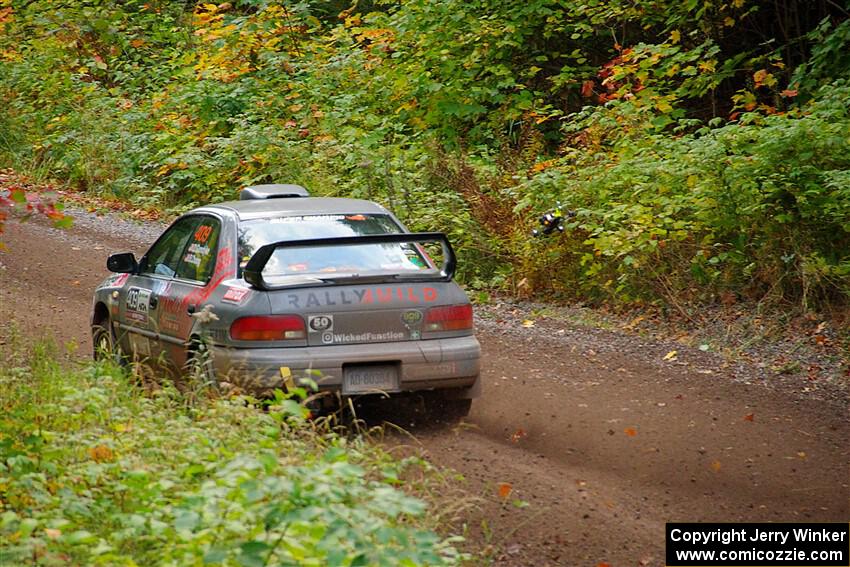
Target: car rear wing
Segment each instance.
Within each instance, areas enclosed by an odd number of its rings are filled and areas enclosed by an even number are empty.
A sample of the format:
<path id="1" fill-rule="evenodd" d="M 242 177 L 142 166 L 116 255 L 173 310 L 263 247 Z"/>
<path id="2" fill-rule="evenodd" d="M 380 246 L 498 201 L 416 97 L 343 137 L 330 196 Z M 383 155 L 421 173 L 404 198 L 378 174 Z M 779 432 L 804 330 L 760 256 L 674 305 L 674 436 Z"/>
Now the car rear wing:
<path id="1" fill-rule="evenodd" d="M 420 233 L 405 233 L 387 234 L 280 241 L 262 246 L 255 252 L 242 270 L 245 281 L 255 288 L 262 290 L 272 290 L 291 286 L 270 284 L 263 278 L 263 271 L 275 251 L 282 248 L 339 247 L 355 245 L 384 244 L 423 243 L 434 242 L 441 244 L 443 251 L 443 265 L 436 274 L 434 270 L 422 271 L 425 273 L 412 272 L 403 276 L 406 281 L 427 280 L 441 280 L 448 281 L 453 278 L 456 267 L 456 257 L 453 249 L 445 234 L 437 232 L 422 232 Z"/>

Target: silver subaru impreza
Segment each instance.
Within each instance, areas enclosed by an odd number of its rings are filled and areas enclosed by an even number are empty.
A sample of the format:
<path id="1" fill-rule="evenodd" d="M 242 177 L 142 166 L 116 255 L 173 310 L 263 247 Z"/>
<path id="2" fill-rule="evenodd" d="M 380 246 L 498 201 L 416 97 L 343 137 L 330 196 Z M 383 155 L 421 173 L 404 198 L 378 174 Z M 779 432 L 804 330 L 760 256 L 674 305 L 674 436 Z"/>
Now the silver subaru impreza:
<path id="1" fill-rule="evenodd" d="M 351 199 L 310 197 L 306 190 L 296 185 L 261 185 L 243 189 L 239 200 L 197 208 L 179 217 L 138 261 L 132 253 L 111 254 L 106 265 L 113 274 L 94 291 L 92 326 L 95 355 L 147 361 L 178 372 L 194 366 L 211 382 L 232 384 L 257 395 L 306 384 L 345 396 L 430 390 L 428 398 L 453 415 L 465 415 L 479 392 L 480 346 L 473 333 L 472 307 L 465 293 L 452 279 L 456 264 L 453 250 L 444 233 L 410 233 L 388 210 L 373 202 Z"/>

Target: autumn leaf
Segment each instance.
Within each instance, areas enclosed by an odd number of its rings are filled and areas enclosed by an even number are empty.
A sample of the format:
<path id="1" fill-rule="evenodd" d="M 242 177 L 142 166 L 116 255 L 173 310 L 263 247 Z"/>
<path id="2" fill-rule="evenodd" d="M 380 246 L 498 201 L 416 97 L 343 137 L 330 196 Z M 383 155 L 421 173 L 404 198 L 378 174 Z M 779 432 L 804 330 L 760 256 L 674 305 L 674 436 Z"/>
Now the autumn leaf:
<path id="1" fill-rule="evenodd" d="M 535 326 L 535 322 L 531 320 L 524 320 L 522 323 L 522 327 L 527 328 L 531 328 Z"/>
<path id="2" fill-rule="evenodd" d="M 624 433 L 628 436 L 633 437 L 637 435 L 637 433 L 636 429 L 630 427 L 624 429 Z"/>
<path id="3" fill-rule="evenodd" d="M 743 419 L 746 421 L 753 422 L 754 420 L 754 414 L 752 413 L 750 414 L 745 415 Z"/>
<path id="4" fill-rule="evenodd" d="M 95 54 L 93 58 L 95 63 L 96 67 L 102 70 L 106 70 L 108 67 L 106 63 L 103 58 L 99 55 Z"/>
<path id="5" fill-rule="evenodd" d="M 782 91 L 781 91 L 780 95 L 785 98 L 789 98 L 796 97 L 798 93 L 799 92 L 795 89 L 786 89 Z"/>
<path id="6" fill-rule="evenodd" d="M 766 69 L 760 69 L 754 73 L 753 78 L 754 84 L 756 88 L 763 86 L 770 87 L 776 85 L 777 81 L 773 74 L 769 73 Z"/>
<path id="7" fill-rule="evenodd" d="M 583 82 L 581 90 L 581 95 L 585 97 L 589 97 L 593 95 L 594 81 L 588 80 Z"/>
<path id="8" fill-rule="evenodd" d="M 527 434 L 524 430 L 520 428 L 515 431 L 511 436 L 511 440 L 513 443 L 517 443 L 523 438 L 527 436 Z"/>
<path id="9" fill-rule="evenodd" d="M 673 30 L 670 34 L 670 42 L 674 44 L 678 43 L 680 41 L 681 35 L 680 31 L 678 30 Z"/>
<path id="10" fill-rule="evenodd" d="M 721 465 L 720 461 L 716 460 L 712 462 L 710 466 L 712 470 L 716 473 L 720 471 L 721 467 Z"/>
<path id="11" fill-rule="evenodd" d="M 498 494 L 501 499 L 505 500 L 509 497 L 512 492 L 512 487 L 511 483 L 506 482 L 502 482 L 498 484 Z"/>
<path id="12" fill-rule="evenodd" d="M 672 350 L 667 353 L 663 358 L 664 361 L 676 361 L 677 359 L 677 354 L 678 354 L 676 350 Z"/>
<path id="13" fill-rule="evenodd" d="M 115 456 L 112 450 L 108 447 L 104 445 L 97 445 L 99 446 L 92 447 L 88 449 L 88 453 L 90 458 L 97 463 L 106 462 L 114 460 Z"/>

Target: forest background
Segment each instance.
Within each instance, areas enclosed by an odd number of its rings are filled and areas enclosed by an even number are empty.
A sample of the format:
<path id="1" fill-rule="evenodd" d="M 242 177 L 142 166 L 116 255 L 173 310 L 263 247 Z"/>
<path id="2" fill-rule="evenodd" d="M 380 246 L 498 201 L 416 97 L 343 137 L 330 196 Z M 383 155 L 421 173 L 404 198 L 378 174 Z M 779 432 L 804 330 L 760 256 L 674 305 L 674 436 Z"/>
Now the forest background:
<path id="1" fill-rule="evenodd" d="M 412 229 L 446 230 L 457 247 L 468 288 L 623 306 L 701 306 L 742 301 L 802 310 L 845 307 L 850 293 L 850 31 L 847 3 L 837 0 L 530 0 L 521 3 L 492 0 L 317 1 L 237 0 L 223 4 L 148 0 L 0 0 L 0 164 L 35 178 L 59 180 L 84 191 L 173 211 L 234 198 L 242 185 L 272 182 L 300 183 L 316 194 L 374 199 L 388 206 Z M 564 233 L 541 239 L 529 236 L 539 214 L 559 205 L 576 211 Z"/>

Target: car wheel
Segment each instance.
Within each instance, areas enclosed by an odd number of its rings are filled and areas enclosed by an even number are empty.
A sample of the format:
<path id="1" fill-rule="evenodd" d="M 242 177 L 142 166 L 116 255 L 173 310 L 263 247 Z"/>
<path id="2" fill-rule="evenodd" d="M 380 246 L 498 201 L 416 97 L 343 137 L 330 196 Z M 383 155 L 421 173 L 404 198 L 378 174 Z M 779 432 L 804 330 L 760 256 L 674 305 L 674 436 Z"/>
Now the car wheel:
<path id="1" fill-rule="evenodd" d="M 92 325 L 93 358 L 97 361 L 104 361 L 108 360 L 120 365 L 124 364 L 124 358 L 118 346 L 117 346 L 110 328 L 108 320 Z"/>

